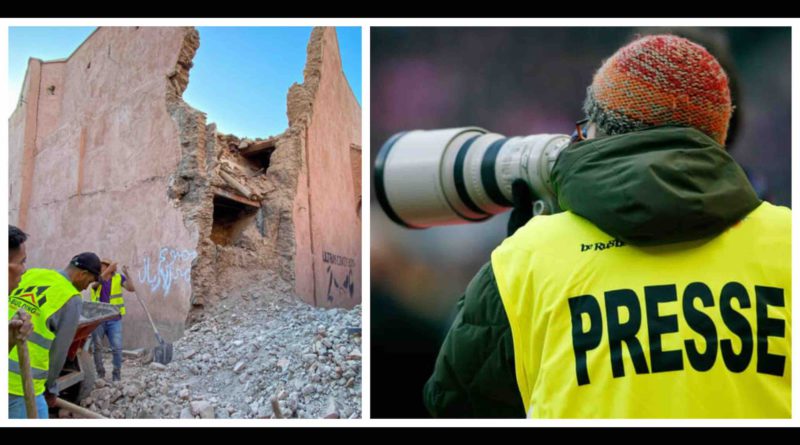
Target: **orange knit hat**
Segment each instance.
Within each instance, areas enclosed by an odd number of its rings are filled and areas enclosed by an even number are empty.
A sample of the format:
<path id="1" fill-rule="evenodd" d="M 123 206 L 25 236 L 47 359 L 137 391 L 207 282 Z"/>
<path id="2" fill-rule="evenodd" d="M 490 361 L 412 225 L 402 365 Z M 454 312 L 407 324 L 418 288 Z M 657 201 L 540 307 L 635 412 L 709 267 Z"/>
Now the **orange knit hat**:
<path id="1" fill-rule="evenodd" d="M 703 132 L 724 146 L 732 110 L 731 99 L 727 76 L 717 60 L 703 47 L 684 38 L 671 35 L 654 35 L 640 38 L 620 49 L 600 67 L 594 77 L 592 85 L 588 88 L 584 111 L 600 130 L 609 135 L 624 133 L 662 125 L 691 126 Z"/>

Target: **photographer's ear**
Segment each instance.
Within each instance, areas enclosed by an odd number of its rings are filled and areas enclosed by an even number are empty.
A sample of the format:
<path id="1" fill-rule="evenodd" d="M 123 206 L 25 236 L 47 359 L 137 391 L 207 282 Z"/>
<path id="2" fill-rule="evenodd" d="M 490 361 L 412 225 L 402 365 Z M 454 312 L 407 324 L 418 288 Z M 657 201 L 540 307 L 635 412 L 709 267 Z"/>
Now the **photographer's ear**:
<path id="1" fill-rule="evenodd" d="M 590 121 L 587 125 L 585 131 L 585 136 L 584 134 L 585 139 L 593 139 L 600 136 L 600 132 L 598 128 L 596 123 Z"/>

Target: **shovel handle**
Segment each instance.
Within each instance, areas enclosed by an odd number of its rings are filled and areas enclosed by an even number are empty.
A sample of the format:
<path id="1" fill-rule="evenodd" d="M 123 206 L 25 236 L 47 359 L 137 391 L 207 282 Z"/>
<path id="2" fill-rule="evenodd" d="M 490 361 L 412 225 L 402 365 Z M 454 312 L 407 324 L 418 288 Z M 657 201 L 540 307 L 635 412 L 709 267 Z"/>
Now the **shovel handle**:
<path id="1" fill-rule="evenodd" d="M 38 417 L 35 398 L 34 387 L 30 363 L 30 358 L 26 340 L 17 341 L 17 349 L 23 383 L 23 391 L 27 415 L 28 419 L 34 419 Z"/>
<path id="2" fill-rule="evenodd" d="M 160 336 L 151 316 L 149 312 L 141 299 L 136 292 L 133 292 L 143 309 L 146 314 L 157 337 L 157 339 L 160 339 Z"/>

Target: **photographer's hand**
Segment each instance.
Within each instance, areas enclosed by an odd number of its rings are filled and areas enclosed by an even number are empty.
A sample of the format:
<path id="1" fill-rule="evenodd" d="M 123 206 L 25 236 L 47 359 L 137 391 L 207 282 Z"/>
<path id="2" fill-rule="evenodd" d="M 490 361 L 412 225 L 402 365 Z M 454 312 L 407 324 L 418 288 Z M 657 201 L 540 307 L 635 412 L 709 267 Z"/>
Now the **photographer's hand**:
<path id="1" fill-rule="evenodd" d="M 522 179 L 517 179 L 512 184 L 512 198 L 513 208 L 508 221 L 507 235 L 510 237 L 518 229 L 526 224 L 533 216 L 533 206 L 534 196 L 526 182 Z"/>

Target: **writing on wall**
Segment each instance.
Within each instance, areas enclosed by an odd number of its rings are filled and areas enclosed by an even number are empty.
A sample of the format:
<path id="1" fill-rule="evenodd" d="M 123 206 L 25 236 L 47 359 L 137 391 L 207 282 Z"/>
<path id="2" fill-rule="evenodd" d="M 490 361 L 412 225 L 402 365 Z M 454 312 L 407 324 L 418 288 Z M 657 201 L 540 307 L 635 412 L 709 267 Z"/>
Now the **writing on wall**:
<path id="1" fill-rule="evenodd" d="M 322 256 L 323 262 L 327 263 L 326 272 L 328 276 L 328 283 L 326 291 L 326 298 L 328 302 L 332 302 L 338 298 L 348 297 L 352 299 L 354 295 L 353 268 L 356 264 L 355 259 L 323 251 Z"/>
<path id="2" fill-rule="evenodd" d="M 181 250 L 169 247 L 162 247 L 153 259 L 150 255 L 143 257 L 143 266 L 138 275 L 139 282 L 148 286 L 153 294 L 160 294 L 164 297 L 168 296 L 174 284 L 181 280 L 189 284 L 191 277 L 191 272 L 192 262 L 197 256 L 196 250 L 186 249 Z"/>

